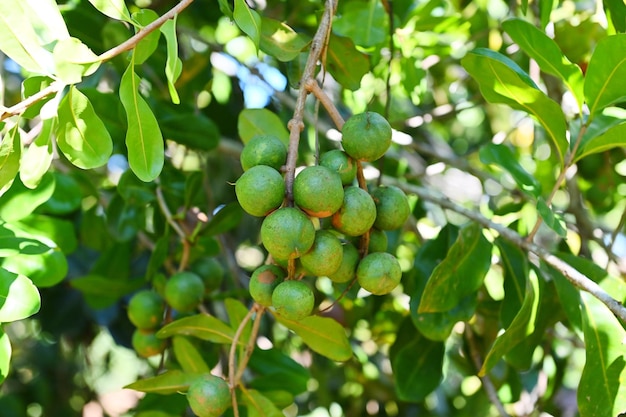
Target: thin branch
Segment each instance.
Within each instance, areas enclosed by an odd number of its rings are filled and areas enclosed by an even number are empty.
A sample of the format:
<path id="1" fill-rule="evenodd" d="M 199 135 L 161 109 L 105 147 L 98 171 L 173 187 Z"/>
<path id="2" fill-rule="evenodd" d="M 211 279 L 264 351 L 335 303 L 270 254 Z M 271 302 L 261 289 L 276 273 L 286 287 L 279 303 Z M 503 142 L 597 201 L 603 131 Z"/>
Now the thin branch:
<path id="1" fill-rule="evenodd" d="M 317 99 L 324 107 L 335 124 L 339 131 L 341 130 L 345 122 L 338 110 L 328 95 L 324 92 L 315 79 L 310 79 L 305 81 L 305 89 L 313 94 Z"/>
<path id="2" fill-rule="evenodd" d="M 239 384 L 238 378 L 236 377 L 237 373 L 236 362 L 236 352 L 239 341 L 245 327 L 252 317 L 255 311 L 255 308 L 251 308 L 242 320 L 237 329 L 230 347 L 228 361 L 229 383 L 234 416 L 237 417 L 239 416 L 238 406 L 235 389 Z"/>
<path id="3" fill-rule="evenodd" d="M 156 192 L 157 202 L 167 221 L 175 231 L 182 241 L 187 240 L 187 235 L 180 226 L 173 218 L 172 214 L 168 207 L 163 194 L 161 187 L 157 185 Z"/>
<path id="4" fill-rule="evenodd" d="M 551 253 L 546 249 L 524 238 L 514 231 L 483 216 L 479 211 L 468 209 L 450 200 L 446 197 L 436 193 L 424 187 L 403 183 L 392 177 L 385 177 L 386 182 L 396 185 L 409 193 L 413 193 L 425 200 L 453 211 L 499 233 L 503 238 L 528 252 L 532 252 L 547 264 L 559 271 L 576 287 L 591 294 L 600 301 L 621 320 L 626 324 L 626 308 L 618 301 L 613 298 L 596 283 L 573 267 Z"/>
<path id="5" fill-rule="evenodd" d="M 261 319 L 262 316 L 267 309 L 261 305 L 255 304 L 252 308 L 258 313 L 254 319 L 253 327 L 251 333 L 250 338 L 245 348 L 244 355 L 240 362 L 235 378 L 238 382 L 240 380 L 245 370 L 253 352 L 256 345 L 256 341 L 259 330 L 260 329 Z"/>

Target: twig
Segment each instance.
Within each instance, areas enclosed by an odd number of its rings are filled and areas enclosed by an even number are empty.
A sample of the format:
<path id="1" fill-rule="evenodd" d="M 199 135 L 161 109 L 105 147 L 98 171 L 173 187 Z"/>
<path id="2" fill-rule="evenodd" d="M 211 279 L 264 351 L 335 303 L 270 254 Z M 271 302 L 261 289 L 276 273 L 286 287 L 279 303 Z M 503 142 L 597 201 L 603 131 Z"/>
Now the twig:
<path id="1" fill-rule="evenodd" d="M 168 207 L 163 194 L 161 187 L 157 185 L 156 192 L 157 202 L 167 221 L 175 231 L 182 241 L 187 240 L 187 235 L 182 229 L 178 223 L 174 220 L 171 212 Z"/>
<path id="2" fill-rule="evenodd" d="M 239 382 L 236 376 L 236 351 L 239 340 L 247 324 L 251 319 L 255 309 L 251 308 L 242 320 L 237 329 L 230 347 L 228 360 L 229 368 L 229 383 L 231 391 L 231 397 L 233 409 L 233 413 L 235 417 L 239 416 L 238 406 L 235 389 Z"/>
<path id="3" fill-rule="evenodd" d="M 315 79 L 309 79 L 305 81 L 305 89 L 313 94 L 317 99 L 324 107 L 335 124 L 339 131 L 341 130 L 345 122 L 338 110 L 328 95 L 324 92 Z"/>
<path id="4" fill-rule="evenodd" d="M 260 329 L 261 319 L 262 316 L 266 310 L 266 308 L 257 304 L 257 305 L 251 307 L 258 313 L 254 319 L 253 327 L 251 333 L 250 338 L 245 348 L 244 355 L 239 364 L 235 378 L 238 382 L 240 380 L 245 370 L 250 359 L 254 349 L 256 345 L 256 338 Z"/>
<path id="5" fill-rule="evenodd" d="M 413 193 L 425 200 L 453 211 L 461 215 L 497 232 L 505 239 L 528 252 L 532 252 L 547 264 L 558 270 L 576 287 L 591 294 L 604 304 L 617 317 L 626 323 L 626 308 L 618 301 L 613 298 L 595 282 L 561 259 L 552 254 L 546 249 L 524 238 L 514 231 L 485 217 L 477 211 L 468 209 L 424 187 L 403 183 L 392 177 L 385 177 L 386 181 L 395 185 L 409 193 Z"/>

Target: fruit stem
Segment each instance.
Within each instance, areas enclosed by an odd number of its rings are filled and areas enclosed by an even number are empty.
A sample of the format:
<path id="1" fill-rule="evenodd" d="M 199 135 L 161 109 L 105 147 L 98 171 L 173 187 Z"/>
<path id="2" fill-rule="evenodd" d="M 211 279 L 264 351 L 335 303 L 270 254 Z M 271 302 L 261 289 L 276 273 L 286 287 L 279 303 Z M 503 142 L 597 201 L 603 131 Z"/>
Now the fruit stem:
<path id="1" fill-rule="evenodd" d="M 305 81 L 305 89 L 314 95 L 318 100 L 324 107 L 335 124 L 337 128 L 341 131 L 345 122 L 343 118 L 340 114 L 337 108 L 332 101 L 328 95 L 324 92 L 315 79 L 309 79 Z"/>

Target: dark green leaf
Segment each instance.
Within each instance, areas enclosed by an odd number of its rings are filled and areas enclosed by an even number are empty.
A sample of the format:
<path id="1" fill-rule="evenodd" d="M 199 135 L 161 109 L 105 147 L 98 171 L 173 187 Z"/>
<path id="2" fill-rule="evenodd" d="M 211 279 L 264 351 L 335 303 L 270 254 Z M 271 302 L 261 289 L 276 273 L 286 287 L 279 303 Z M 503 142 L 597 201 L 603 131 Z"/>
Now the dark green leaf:
<path id="1" fill-rule="evenodd" d="M 480 148 L 479 154 L 481 161 L 486 164 L 496 164 L 511 174 L 521 191 L 536 198 L 541 195 L 541 184 L 530 174 L 523 168 L 509 147 L 505 145 L 491 143 Z"/>
<path id="2" fill-rule="evenodd" d="M 10 365 L 11 353 L 12 353 L 10 341 L 8 336 L 0 325 L 0 385 L 5 380 L 9 373 Z"/>
<path id="3" fill-rule="evenodd" d="M 160 36 L 160 32 L 155 30 L 150 33 L 139 42 L 134 49 L 134 65 L 142 65 L 154 52 L 157 48 Z M 157 13 L 150 9 L 142 9 L 137 12 L 133 13 L 132 17 L 135 22 L 139 23 L 141 27 L 145 27 L 154 21 L 159 17 Z"/>
<path id="4" fill-rule="evenodd" d="M 107 16 L 117 20 L 122 20 L 132 24 L 132 20 L 127 8 L 126 7 L 124 0 L 89 0 L 89 2 L 101 12 Z"/>
<path id="5" fill-rule="evenodd" d="M 368 57 L 356 49 L 355 45 L 350 38 L 336 36 L 331 34 L 327 52 L 327 59 L 326 68 L 331 75 L 344 87 L 353 91 L 360 88 L 362 77 L 370 70 L 370 63 Z"/>
<path id="6" fill-rule="evenodd" d="M 576 99 L 581 109 L 584 101 L 583 87 L 584 81 L 582 72 L 579 66 L 571 63 L 561 51 L 557 43 L 543 32 L 530 23 L 524 20 L 516 18 L 503 22 L 502 27 L 530 58 L 534 59 L 538 64 L 542 71 L 560 78 L 568 87 Z M 544 2 L 550 4 L 551 2 Z"/>
<path id="7" fill-rule="evenodd" d="M 284 415 L 271 401 L 258 391 L 253 389 L 248 389 L 246 390 L 242 390 L 242 396 L 245 404 L 247 405 L 248 417 L 283 417 Z"/>
<path id="8" fill-rule="evenodd" d="M 0 267 L 0 323 L 5 323 L 24 319 L 31 316 L 39 311 L 41 302 L 41 298 L 36 286 L 26 276 L 15 274 Z"/>
<path id="9" fill-rule="evenodd" d="M 603 0 L 604 9 L 606 14 L 610 21 L 618 32 L 626 32 L 626 5 L 623 0 Z"/>
<path id="10" fill-rule="evenodd" d="M 145 283 L 142 279 L 128 280 L 118 280 L 99 275 L 92 274 L 72 279 L 69 282 L 72 287 L 80 291 L 84 295 L 87 302 L 90 306 L 97 309 L 107 307 L 119 301 L 120 298 L 133 292 L 142 287 Z"/>
<path id="11" fill-rule="evenodd" d="M 224 300 L 225 307 L 228 315 L 231 328 L 236 331 L 249 311 L 244 304 L 237 300 L 232 298 L 228 298 Z M 250 337 L 252 329 L 252 322 L 253 321 L 249 320 L 245 327 L 245 329 L 242 333 L 240 339 L 243 343 L 247 343 Z"/>
<path id="12" fill-rule="evenodd" d="M 588 140 L 577 152 L 575 160 L 577 161 L 589 155 L 606 151 L 618 147 L 626 146 L 626 123 L 622 123 L 611 127 L 602 133 Z"/>
<path id="13" fill-rule="evenodd" d="M 276 320 L 294 332 L 314 351 L 326 357 L 335 361 L 346 361 L 352 357 L 352 350 L 344 329 L 340 324 L 331 318 L 316 316 L 309 316 L 300 321 L 289 320 L 275 313 Z"/>
<path id="14" fill-rule="evenodd" d="M 22 148 L 19 130 L 19 125 L 15 124 L 14 128 L 10 130 L 9 134 L 4 136 L 0 145 L 0 195 L 3 188 L 11 183 L 18 173 L 20 166 L 20 160 L 22 151 L 21 146 Z"/>
<path id="15" fill-rule="evenodd" d="M 168 324 L 157 332 L 157 336 L 161 338 L 165 338 L 176 335 L 184 335 L 196 337 L 200 339 L 216 343 L 231 344 L 235 333 L 231 327 L 215 317 L 204 314 L 199 314 L 193 316 L 181 318 Z"/>
<path id="16" fill-rule="evenodd" d="M 301 394 L 307 390 L 307 385 L 311 377 L 309 370 L 298 363 L 278 349 L 273 348 L 267 350 L 255 349 L 249 362 L 249 368 L 259 376 L 250 382 L 250 387 L 264 390 L 286 390 L 294 395 Z M 284 381 L 290 381 L 286 385 Z"/>
<path id="17" fill-rule="evenodd" d="M 617 416 L 626 410 L 626 351 L 624 344 L 626 337 L 626 332 L 614 314 L 603 304 L 588 293 L 581 293 L 583 325 L 585 343 L 586 361 L 578 387 L 578 404 L 581 417 L 608 417 Z"/>
<path id="18" fill-rule="evenodd" d="M 155 184 L 147 183 L 141 181 L 134 175 L 132 171 L 127 171 L 123 173 L 118 182 L 117 191 L 128 204 L 142 206 L 154 201 L 156 197 L 155 194 Z"/>
<path id="19" fill-rule="evenodd" d="M 514 62 L 502 55 L 490 50 L 479 48 L 467 54 L 461 61 L 463 66 L 478 83 L 482 94 L 488 102 L 505 104 L 515 109 L 521 110 L 535 116 L 544 128 L 556 150 L 561 164 L 564 162 L 564 156 L 569 148 L 569 144 L 566 138 L 566 125 L 564 115 L 559 104 L 552 100 L 535 85 L 527 74 Z"/>
<path id="20" fill-rule="evenodd" d="M 475 294 L 470 294 L 460 300 L 458 304 L 450 310 L 443 312 L 436 312 L 432 313 L 428 312 L 422 313 L 418 313 L 418 306 L 421 299 L 415 295 L 413 295 L 410 303 L 412 319 L 417 329 L 427 338 L 434 341 L 445 341 L 449 336 L 455 324 L 461 321 L 468 321 L 475 313 L 477 305 L 477 298 Z"/>
<path id="21" fill-rule="evenodd" d="M 200 375 L 192 373 L 188 373 L 173 369 L 153 377 L 142 379 L 125 386 L 124 388 L 149 393 L 155 393 L 165 395 L 186 392 L 192 382 L 197 379 Z"/>
<path id="22" fill-rule="evenodd" d="M 67 158 L 76 166 L 83 169 L 90 169 L 99 167 L 107 163 L 113 149 L 112 140 L 104 124 L 96 114 L 88 98 L 72 85 L 68 93 L 61 102 L 58 109 L 59 121 L 56 132 L 58 146 Z"/>
<path id="23" fill-rule="evenodd" d="M 40 210 L 56 215 L 66 215 L 79 210 L 83 199 L 83 192 L 79 183 L 73 176 L 59 172 L 52 171 L 55 181 L 55 188 L 51 197 L 40 206 Z"/>
<path id="24" fill-rule="evenodd" d="M 626 56 L 618 51 L 626 51 L 626 34 L 617 34 L 603 39 L 598 43 L 589 62 L 585 78 L 584 91 L 589 109 L 589 118 L 590 120 L 605 107 L 626 100 Z"/>
<path id="25" fill-rule="evenodd" d="M 176 16 L 175 18 L 165 22 L 160 29 L 165 36 L 167 48 L 167 56 L 165 72 L 168 83 L 168 87 L 171 99 L 173 103 L 178 104 L 181 102 L 175 86 L 175 83 L 179 77 L 182 71 L 182 62 L 178 56 L 178 43 L 176 31 Z"/>
<path id="26" fill-rule="evenodd" d="M 561 215 L 559 215 L 552 210 L 547 204 L 543 198 L 539 198 L 537 201 L 537 210 L 546 225 L 556 232 L 560 237 L 565 237 L 567 232 L 564 226 L 565 223 Z"/>
<path id="27" fill-rule="evenodd" d="M 55 129 L 56 118 L 48 119 L 42 121 L 42 129 L 34 142 L 29 145 L 22 157 L 23 163 L 19 172 L 21 180 L 26 187 L 31 188 L 36 188 L 44 175 L 49 169 L 54 155 L 52 141 L 52 136 Z M 0 168 L 1 173 L 3 168 Z"/>
<path id="28" fill-rule="evenodd" d="M 189 373 L 210 373 L 210 369 L 204 360 L 198 349 L 187 337 L 181 336 L 174 336 L 172 339 L 172 345 L 175 358 L 178 363 L 184 372 Z"/>
<path id="29" fill-rule="evenodd" d="M 274 113 L 266 109 L 243 109 L 239 115 L 238 120 L 238 133 L 244 145 L 255 136 L 264 134 L 269 135 L 273 135 L 279 138 L 286 146 L 289 141 L 289 134 L 282 120 Z"/>
<path id="30" fill-rule="evenodd" d="M 581 304 L 580 291 L 569 282 L 561 272 L 550 268 L 549 270 L 559 298 L 560 303 L 571 326 L 576 330 L 582 332 Z"/>
<path id="31" fill-rule="evenodd" d="M 28 216 L 38 207 L 46 201 L 52 196 L 55 186 L 55 181 L 54 176 L 50 173 L 46 173 L 35 189 L 29 189 L 24 186 L 19 177 L 16 177 L 11 186 L 2 196 L 0 200 L 0 218 L 7 221 L 16 221 L 24 218 Z"/>
<path id="32" fill-rule="evenodd" d="M 343 11 L 333 23 L 333 31 L 342 36 L 352 39 L 355 44 L 365 48 L 376 46 L 384 42 L 387 36 L 388 30 L 388 16 L 381 2 L 377 0 L 369 0 L 366 5 L 363 1 L 355 1 L 347 2 L 343 8 Z"/>
<path id="33" fill-rule="evenodd" d="M 309 42 L 304 36 L 297 33 L 290 27 L 284 23 L 267 17 L 262 17 L 261 35 L 260 42 L 260 49 L 264 52 L 280 61 L 287 62 L 296 58 Z"/>
<path id="34" fill-rule="evenodd" d="M 139 93 L 139 78 L 134 72 L 132 61 L 122 77 L 119 91 L 121 100 L 127 115 L 128 130 L 126 136 L 126 143 L 128 150 L 128 158 L 130 167 L 140 180 L 149 182 L 155 179 L 160 173 L 164 164 L 164 142 L 156 119 L 150 108 L 143 98 Z"/>
<path id="35" fill-rule="evenodd" d="M 169 234 L 166 233 L 156 241 L 149 260 L 145 278 L 149 281 L 152 281 L 158 271 L 165 262 L 168 256 L 169 252 L 169 242 L 170 244 Z"/>
<path id="36" fill-rule="evenodd" d="M 208 151 L 214 149 L 219 142 L 220 134 L 216 125 L 212 120 L 201 114 L 195 114 L 187 112 L 183 112 L 179 111 L 160 116 L 158 121 L 163 133 L 166 138 L 191 148 Z"/>
<path id="37" fill-rule="evenodd" d="M 261 24 L 262 24 L 260 15 L 249 7 L 245 0 L 234 0 L 234 8 L 233 17 L 236 24 L 243 32 L 249 36 L 258 50 L 260 42 L 261 32 Z"/>
<path id="38" fill-rule="evenodd" d="M 476 291 L 482 284 L 484 278 L 491 265 L 491 252 L 492 246 L 482 233 L 482 227 L 474 222 L 462 229 L 455 243 L 450 249 L 446 257 L 434 270 L 425 287 L 417 313 L 431 312 L 443 312 L 448 311 L 459 305 L 460 300 Z"/>
<path id="39" fill-rule="evenodd" d="M 501 322 L 505 328 L 510 325 L 520 309 L 526 297 L 526 292 L 529 270 L 528 256 L 519 247 L 500 238 L 498 238 L 495 243 L 499 249 L 504 279 L 504 297 L 500 314 Z"/>
<path id="40" fill-rule="evenodd" d="M 124 242 L 129 241 L 137 235 L 137 233 L 145 227 L 145 208 L 132 204 L 127 203 L 119 194 L 115 194 L 106 209 L 106 219 L 109 232 L 117 241 Z"/>
<path id="41" fill-rule="evenodd" d="M 206 226 L 203 232 L 204 235 L 211 236 L 220 234 L 230 230 L 239 225 L 243 216 L 243 211 L 238 203 L 234 202 L 221 208 L 211 219 Z"/>

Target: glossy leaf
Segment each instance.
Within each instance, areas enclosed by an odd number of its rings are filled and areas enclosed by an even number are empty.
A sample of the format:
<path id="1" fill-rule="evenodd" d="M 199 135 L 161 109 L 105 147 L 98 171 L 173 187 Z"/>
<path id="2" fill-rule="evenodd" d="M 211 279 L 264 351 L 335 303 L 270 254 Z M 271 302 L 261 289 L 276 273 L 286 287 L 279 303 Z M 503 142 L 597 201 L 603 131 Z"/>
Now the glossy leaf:
<path id="1" fill-rule="evenodd" d="M 9 133 L 2 138 L 2 142 L 0 144 L 0 195 L 3 188 L 11 183 L 18 173 L 20 166 L 20 160 L 22 152 L 21 146 L 22 148 L 19 130 L 19 126 L 17 123 L 9 132 Z"/>
<path id="2" fill-rule="evenodd" d="M 240 224 L 243 216 L 243 210 L 238 203 L 234 202 L 221 208 L 210 220 L 203 231 L 203 235 L 212 236 L 220 234 L 228 231 Z"/>
<path id="3" fill-rule="evenodd" d="M 526 283 L 526 288 L 524 301 L 518 313 L 505 331 L 498 336 L 485 358 L 482 367 L 479 372 L 479 376 L 483 376 L 496 365 L 497 361 L 501 358 L 516 345 L 535 330 L 535 319 L 537 312 L 539 299 L 537 295 L 539 291 L 538 286 L 538 279 L 536 275 L 531 272 Z"/>
<path id="4" fill-rule="evenodd" d="M 554 212 L 551 207 L 548 206 L 546 202 L 542 197 L 537 200 L 537 210 L 546 225 L 556 232 L 560 237 L 565 237 L 567 232 L 564 226 L 564 221 L 561 215 Z"/>
<path id="5" fill-rule="evenodd" d="M 405 320 L 398 331 L 398 338 L 390 350 L 390 358 L 397 395 L 400 400 L 412 402 L 422 402 L 426 396 L 436 389 L 443 377 L 443 361 L 445 350 L 444 342 L 433 341 L 416 332 L 410 320 Z"/>
<path id="6" fill-rule="evenodd" d="M 541 195 L 541 184 L 529 173 L 523 168 L 509 147 L 505 145 L 491 143 L 481 147 L 479 153 L 481 162 L 488 164 L 496 164 L 508 172 L 514 179 L 521 191 L 536 198 Z"/>
<path id="7" fill-rule="evenodd" d="M 54 192 L 55 184 L 54 176 L 50 173 L 46 173 L 39 184 L 35 189 L 27 189 L 17 176 L 10 188 L 5 192 L 0 200 L 0 218 L 9 221 L 18 221 L 28 216 L 38 207 L 50 198 Z"/>
<path id="8" fill-rule="evenodd" d="M 351 358 L 353 353 L 344 329 L 340 324 L 331 318 L 316 316 L 309 316 L 300 321 L 290 320 L 275 313 L 275 319 L 301 337 L 304 342 L 314 351 L 334 361 L 345 361 Z"/>
<path id="9" fill-rule="evenodd" d="M 577 152 L 575 160 L 577 161 L 589 155 L 606 151 L 618 147 L 626 146 L 626 123 L 622 123 L 611 127 L 602 133 L 588 140 Z"/>
<path id="10" fill-rule="evenodd" d="M 23 184 L 28 188 L 35 189 L 44 175 L 49 169 L 54 155 L 53 151 L 52 136 L 55 129 L 56 118 L 52 119 L 47 119 L 42 121 L 42 129 L 36 139 L 27 148 L 22 157 L 23 164 L 19 172 L 20 178 Z M 0 174 L 3 170 L 3 167 L 0 167 Z"/>
<path id="11" fill-rule="evenodd" d="M 81 41 L 76 38 L 67 38 L 56 43 L 53 52 L 53 56 L 55 64 L 55 72 L 62 81 L 67 84 L 79 83 L 83 77 L 94 73 L 98 68 L 100 64 L 100 59 Z"/>
<path id="12" fill-rule="evenodd" d="M 503 239 L 499 238 L 495 242 L 499 250 L 504 280 L 504 297 L 500 314 L 501 323 L 504 328 L 509 327 L 523 304 L 527 297 L 527 291 L 529 271 L 529 263 L 527 254 L 517 246 Z"/>
<path id="13" fill-rule="evenodd" d="M 120 88 L 120 97 L 127 116 L 128 130 L 126 136 L 126 144 L 128 151 L 128 159 L 130 167 L 140 180 L 149 182 L 155 179 L 160 173 L 164 164 L 164 142 L 156 119 L 150 108 L 139 92 L 139 77 L 135 74 L 131 63 L 122 77 Z"/>
<path id="14" fill-rule="evenodd" d="M 449 251 L 446 257 L 434 270 L 425 287 L 417 313 L 430 312 L 428 313 L 449 311 L 459 304 L 460 300 L 476 291 L 482 284 L 484 278 L 491 265 L 491 250 L 492 246 L 483 235 L 481 226 L 473 222 L 472 224 L 462 229 L 456 241 Z"/>
<path id="15" fill-rule="evenodd" d="M 60 250 L 51 250 L 45 253 L 36 255 L 23 254 L 12 256 L 4 260 L 2 267 L 11 272 L 28 277 L 38 288 L 51 287 L 59 283 L 66 277 L 68 270 L 68 264 L 65 256 Z"/>
<path id="16" fill-rule="evenodd" d="M 286 124 L 274 113 L 266 109 L 245 109 L 239 114 L 237 127 L 239 136 L 244 144 L 251 140 L 254 136 L 265 134 L 277 136 L 286 146 L 289 141 L 289 133 L 286 128 Z"/>
<path id="17" fill-rule="evenodd" d="M 266 349 L 268 350 L 254 349 L 250 360 L 248 366 L 257 376 L 248 384 L 252 388 L 257 388 L 264 391 L 269 390 L 286 390 L 293 395 L 301 394 L 307 390 L 308 383 L 311 377 L 310 371 L 283 352 L 276 348 Z M 289 384 L 284 384 L 284 381 L 289 381 Z"/>
<path id="18" fill-rule="evenodd" d="M 534 116 L 542 125 L 556 149 L 560 161 L 562 164 L 569 145 L 566 138 L 566 125 L 564 115 L 559 104 L 551 99 L 537 87 L 527 74 L 515 63 L 501 54 L 486 49 L 478 48 L 467 54 L 461 61 L 463 66 L 478 83 L 482 94 L 488 102 L 505 104 L 515 109 L 521 110 Z"/>
<path id="19" fill-rule="evenodd" d="M 24 319 L 31 316 L 39 311 L 41 302 L 40 294 L 36 286 L 27 277 L 10 272 L 3 268 L 0 268 L 0 323 L 5 323 Z"/>
<path id="20" fill-rule="evenodd" d="M 177 362 L 185 373 L 210 373 L 210 367 L 207 365 L 198 349 L 187 337 L 181 336 L 174 336 L 172 339 L 172 344 L 173 352 Z"/>
<path id="21" fill-rule="evenodd" d="M 326 68 L 331 75 L 344 87 L 353 91 L 360 88 L 362 77 L 370 70 L 370 63 L 368 57 L 361 52 L 357 50 L 354 44 L 350 38 L 341 37 L 331 34 L 328 46 Z"/>
<path id="22" fill-rule="evenodd" d="M 585 96 L 589 110 L 589 118 L 590 120 L 603 109 L 608 106 L 626 100 L 626 56 L 618 51 L 626 51 L 626 34 L 617 34 L 603 39 L 598 43 L 590 59 L 585 78 L 584 90 Z"/>
<path id="23" fill-rule="evenodd" d="M 524 20 L 516 18 L 508 20 L 502 23 L 502 27 L 512 39 L 528 56 L 536 61 L 542 71 L 560 78 L 567 86 L 577 100 L 579 108 L 582 108 L 584 100 L 583 88 L 584 80 L 582 72 L 579 66 L 571 63 L 561 51 L 557 43 L 536 27 L 530 23 Z"/>
<path id="24" fill-rule="evenodd" d="M 125 4 L 124 0 L 90 0 L 88 1 L 102 13 L 111 18 L 128 22 L 129 23 L 133 23 L 129 12 Z"/>
<path id="25" fill-rule="evenodd" d="M 290 27 L 284 23 L 267 17 L 262 17 L 262 21 L 260 43 L 260 49 L 264 52 L 274 57 L 278 60 L 283 62 L 287 62 L 296 58 L 306 46 L 309 41 L 302 35 L 297 33 Z"/>
<path id="26" fill-rule="evenodd" d="M 112 140 L 104 124 L 96 114 L 88 98 L 72 85 L 68 93 L 59 106 L 59 120 L 56 132 L 58 146 L 71 163 L 82 169 L 90 169 L 99 167 L 107 163 L 113 149 Z"/>
<path id="27" fill-rule="evenodd" d="M 32 76 L 25 79 L 22 84 L 22 98 L 25 99 L 50 86 L 55 81 L 51 78 L 46 76 L 38 76 Z M 54 96 L 50 95 L 28 107 L 21 115 L 23 118 L 30 119 L 39 116 L 41 110 L 44 105 L 54 98 Z"/>
<path id="28" fill-rule="evenodd" d="M 254 10 L 249 7 L 245 0 L 234 0 L 234 8 L 233 17 L 235 22 L 240 29 L 249 36 L 258 50 L 260 42 L 261 32 L 261 24 L 262 24 L 260 15 Z"/>
<path id="29" fill-rule="evenodd" d="M 178 43 L 176 31 L 176 16 L 174 19 L 168 20 L 161 26 L 160 30 L 163 34 L 165 36 L 167 48 L 167 56 L 165 72 L 168 83 L 168 87 L 172 103 L 179 104 L 180 100 L 175 84 L 181 73 L 183 65 L 181 60 L 178 56 Z"/>
<path id="30" fill-rule="evenodd" d="M 0 325 L 0 385 L 6 379 L 9 373 L 10 367 L 10 363 L 11 355 L 12 351 L 10 341 L 8 336 Z"/>
<path id="31" fill-rule="evenodd" d="M 175 369 L 164 372 L 156 376 L 139 380 L 125 386 L 124 388 L 149 393 L 154 393 L 164 395 L 186 392 L 190 385 L 201 375 L 185 372 Z"/>
<path id="32" fill-rule="evenodd" d="M 155 30 L 150 33 L 141 40 L 134 49 L 133 59 L 135 65 L 142 65 L 154 52 L 157 49 L 160 36 L 160 32 Z M 132 15 L 133 20 L 141 25 L 141 27 L 145 27 L 154 21 L 159 17 L 157 13 L 150 9 L 142 9 Z"/>
<path id="33" fill-rule="evenodd" d="M 165 338 L 176 335 L 183 335 L 196 337 L 200 339 L 216 343 L 231 344 L 235 333 L 231 327 L 215 317 L 204 314 L 199 314 L 193 316 L 185 317 L 169 323 L 157 332 L 157 336 L 161 338 Z"/>
<path id="34" fill-rule="evenodd" d="M 359 1 L 346 2 L 342 12 L 333 23 L 333 31 L 342 36 L 352 39 L 356 45 L 366 48 L 373 47 L 384 42 L 387 36 L 388 26 L 387 22 L 388 16 L 382 4 L 379 0 L 370 0 L 366 3 Z"/>
<path id="35" fill-rule="evenodd" d="M 253 389 L 242 390 L 242 398 L 247 407 L 248 417 L 283 417 L 284 415 L 270 400 L 258 391 Z"/>
<path id="36" fill-rule="evenodd" d="M 28 254 L 33 255 L 45 253 L 50 250 L 50 248 L 38 240 L 28 237 L 20 236 L 16 235 L 15 231 L 8 228 L 6 223 L 0 221 L 0 258 L 14 256 L 20 254 Z"/>
<path id="37" fill-rule="evenodd" d="M 626 337 L 626 332 L 614 314 L 607 309 L 605 305 L 587 293 L 581 293 L 583 325 L 585 343 L 586 361 L 578 387 L 577 400 L 581 417 L 608 417 L 617 416 L 626 410 L 626 351 L 624 344 Z"/>

